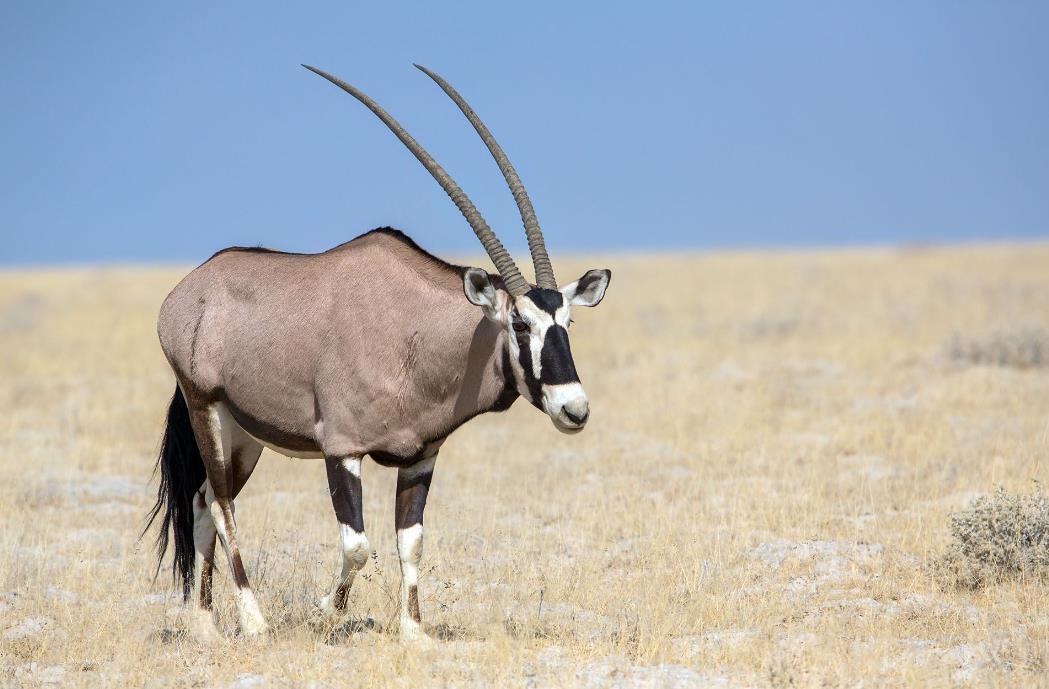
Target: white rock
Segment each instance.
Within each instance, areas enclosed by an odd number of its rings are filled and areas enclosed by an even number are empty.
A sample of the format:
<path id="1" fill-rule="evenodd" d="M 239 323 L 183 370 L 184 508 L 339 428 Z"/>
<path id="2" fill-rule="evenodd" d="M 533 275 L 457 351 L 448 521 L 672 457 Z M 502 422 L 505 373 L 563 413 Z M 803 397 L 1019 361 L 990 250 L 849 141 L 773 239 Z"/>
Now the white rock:
<path id="1" fill-rule="evenodd" d="M 143 595 L 142 599 L 144 603 L 153 605 L 157 604 L 174 603 L 180 603 L 182 599 L 182 594 L 175 592 L 171 592 L 167 593 L 156 593 Z"/>
<path id="2" fill-rule="evenodd" d="M 60 665 L 54 665 L 45 667 L 36 662 L 29 662 L 16 667 L 14 673 L 15 677 L 21 680 L 26 681 L 33 685 L 39 685 L 46 686 L 62 684 L 65 678 L 66 672 L 66 668 Z M 4 687 L 9 686 L 4 683 Z"/>
<path id="3" fill-rule="evenodd" d="M 846 564 L 850 561 L 867 561 L 881 554 L 885 547 L 877 544 L 835 541 L 803 541 L 795 542 L 782 539 L 768 542 L 761 543 L 751 551 L 751 556 L 775 567 L 781 567 L 787 559 L 806 560 L 815 560 L 819 562 L 831 563 L 827 568 L 834 569 L 837 564 Z"/>
<path id="4" fill-rule="evenodd" d="M 683 665 L 667 664 L 648 666 L 622 666 L 620 659 L 609 659 L 588 664 L 576 672 L 576 676 L 586 687 L 617 689 L 729 689 L 737 686 L 726 677 L 720 676 L 702 675 Z"/>
<path id="5" fill-rule="evenodd" d="M 14 608 L 20 594 L 16 591 L 0 592 L 0 615 L 6 614 L 6 613 Z"/>
<path id="6" fill-rule="evenodd" d="M 42 684 L 62 684 L 65 678 L 66 672 L 66 668 L 60 665 L 54 665 L 43 668 L 34 674 L 34 679 Z"/>
<path id="7" fill-rule="evenodd" d="M 681 637 L 673 639 L 671 643 L 673 648 L 684 657 L 688 658 L 699 654 L 703 648 L 714 649 L 735 646 L 756 636 L 756 631 L 748 629 L 727 629 L 723 630 L 712 630 L 699 635 Z"/>
<path id="8" fill-rule="evenodd" d="M 228 685 L 229 689 L 250 689 L 264 686 L 266 680 L 262 675 L 246 673 L 240 675 L 232 682 Z"/>
<path id="9" fill-rule="evenodd" d="M 79 602 L 79 597 L 76 593 L 58 588 L 53 586 L 48 586 L 45 590 L 45 596 L 49 599 L 65 603 L 73 604 Z"/>
<path id="10" fill-rule="evenodd" d="M 842 476 L 846 479 L 860 477 L 873 481 L 881 480 L 891 476 L 894 472 L 888 461 L 880 455 L 866 454 L 844 455 L 838 459 L 838 464 L 842 471 Z"/>
<path id="11" fill-rule="evenodd" d="M 17 624 L 6 629 L 3 634 L 4 639 L 10 641 L 14 641 L 33 637 L 41 633 L 48 625 L 52 624 L 52 619 L 45 617 L 31 617 L 24 619 Z"/>

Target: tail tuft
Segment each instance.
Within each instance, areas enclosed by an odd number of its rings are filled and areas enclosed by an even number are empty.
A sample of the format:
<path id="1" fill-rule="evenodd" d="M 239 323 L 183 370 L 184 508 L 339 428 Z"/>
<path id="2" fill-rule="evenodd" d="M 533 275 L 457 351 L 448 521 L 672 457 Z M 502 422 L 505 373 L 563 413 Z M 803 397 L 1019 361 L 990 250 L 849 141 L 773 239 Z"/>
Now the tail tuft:
<path id="1" fill-rule="evenodd" d="M 148 530 L 158 516 L 164 514 L 156 542 L 157 552 L 157 574 L 167 549 L 170 529 L 174 542 L 174 555 L 172 565 L 173 580 L 181 578 L 184 597 L 188 598 L 193 588 L 194 560 L 194 545 L 193 530 L 194 524 L 193 499 L 206 479 L 206 472 L 191 424 L 188 407 L 180 388 L 176 387 L 168 412 L 166 426 L 155 471 L 159 470 L 160 478 L 157 501 L 148 514 L 143 534 Z"/>

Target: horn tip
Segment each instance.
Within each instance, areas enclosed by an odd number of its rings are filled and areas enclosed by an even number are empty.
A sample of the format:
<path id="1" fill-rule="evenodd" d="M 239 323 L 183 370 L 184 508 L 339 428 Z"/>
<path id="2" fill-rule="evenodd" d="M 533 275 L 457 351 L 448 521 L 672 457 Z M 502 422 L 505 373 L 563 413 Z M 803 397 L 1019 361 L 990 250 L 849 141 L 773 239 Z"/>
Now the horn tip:
<path id="1" fill-rule="evenodd" d="M 337 85 L 341 86 L 338 78 L 316 67 L 303 63 L 301 66 L 313 73 Z"/>

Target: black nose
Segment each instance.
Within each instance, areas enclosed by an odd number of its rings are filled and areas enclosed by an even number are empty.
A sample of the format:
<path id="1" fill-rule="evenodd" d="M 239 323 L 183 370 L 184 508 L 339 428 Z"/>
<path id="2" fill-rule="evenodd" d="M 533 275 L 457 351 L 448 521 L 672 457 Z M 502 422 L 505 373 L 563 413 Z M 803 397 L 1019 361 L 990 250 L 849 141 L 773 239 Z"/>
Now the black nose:
<path id="1" fill-rule="evenodd" d="M 563 410 L 565 415 L 570 421 L 576 425 L 580 425 L 584 424 L 587 420 L 589 416 L 589 409 L 580 416 L 574 415 L 566 406 Z"/>

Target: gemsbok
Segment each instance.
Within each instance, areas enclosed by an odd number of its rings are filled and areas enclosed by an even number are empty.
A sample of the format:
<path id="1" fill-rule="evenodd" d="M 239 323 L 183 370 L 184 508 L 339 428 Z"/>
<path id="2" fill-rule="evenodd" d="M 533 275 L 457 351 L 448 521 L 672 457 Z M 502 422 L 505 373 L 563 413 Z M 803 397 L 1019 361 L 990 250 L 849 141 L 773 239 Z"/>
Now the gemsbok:
<path id="1" fill-rule="evenodd" d="M 195 634 L 217 635 L 212 609 L 212 580 L 216 535 L 223 546 L 234 581 L 240 634 L 263 634 L 268 628 L 247 578 L 238 543 L 233 501 L 252 474 L 264 446 L 293 458 L 323 458 L 341 541 L 341 566 L 331 591 L 317 605 L 334 620 L 345 608 L 350 585 L 370 554 L 362 516 L 361 461 L 367 455 L 382 466 L 398 468 L 395 516 L 402 579 L 399 616 L 401 638 L 423 639 L 417 585 L 423 538 L 423 513 L 439 447 L 455 429 L 478 414 L 507 410 L 520 395 L 548 415 L 558 430 L 575 434 L 586 426 L 590 406 L 575 369 L 568 336 L 571 307 L 598 305 L 611 279 L 609 270 L 592 270 L 559 290 L 533 207 L 519 177 L 493 136 L 462 97 L 440 76 L 420 66 L 459 107 L 493 155 L 519 207 L 538 283 L 530 285 L 471 201 L 450 176 L 386 111 L 358 89 L 323 71 L 303 65 L 350 94 L 370 109 L 429 171 L 465 217 L 499 272 L 453 265 L 427 253 L 400 231 L 379 228 L 319 254 L 298 254 L 235 246 L 218 252 L 186 276 L 163 301 L 158 320 L 159 341 L 177 380 L 157 463 L 161 482 L 148 522 L 163 516 L 158 540 L 158 570 L 171 532 L 174 543 L 173 576 L 180 579 Z"/>

